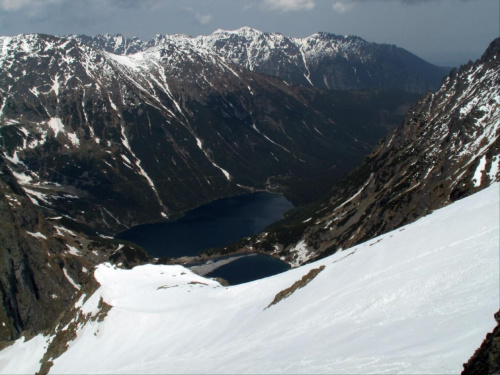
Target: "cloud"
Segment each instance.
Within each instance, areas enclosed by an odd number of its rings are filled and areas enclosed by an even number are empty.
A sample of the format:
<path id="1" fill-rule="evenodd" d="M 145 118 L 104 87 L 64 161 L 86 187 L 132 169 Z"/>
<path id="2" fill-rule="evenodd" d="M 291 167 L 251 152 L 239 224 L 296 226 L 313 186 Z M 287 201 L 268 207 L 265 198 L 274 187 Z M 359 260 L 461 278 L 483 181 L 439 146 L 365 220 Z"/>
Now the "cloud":
<path id="1" fill-rule="evenodd" d="M 354 4 L 359 3 L 364 3 L 385 2 L 396 2 L 409 5 L 413 5 L 425 3 L 447 2 L 451 3 L 455 3 L 462 2 L 460 3 L 479 1 L 477 0 L 353 0 L 349 2 Z"/>
<path id="2" fill-rule="evenodd" d="M 199 24 L 204 26 L 208 25 L 211 21 L 213 17 L 211 14 L 202 14 L 197 11 L 192 7 L 185 7 L 184 10 L 193 15 L 196 20 Z"/>
<path id="3" fill-rule="evenodd" d="M 111 7 L 115 7 L 123 9 L 130 9 L 135 7 L 141 3 L 134 0 L 106 0 L 107 5 Z"/>
<path id="4" fill-rule="evenodd" d="M 54 3 L 59 3 L 61 0 L 0 0 L 0 7 L 5 11 L 18 11 L 27 8 L 33 8 Z"/>
<path id="5" fill-rule="evenodd" d="M 26 4 L 24 3 L 29 3 L 29 0 L 1 0 L 0 4 L 3 10 L 7 11 L 18 10 L 25 6 Z"/>
<path id="6" fill-rule="evenodd" d="M 478 0 L 344 0 L 333 3 L 332 8 L 335 12 L 342 14 L 347 12 L 351 10 L 359 4 L 378 3 L 398 3 L 406 5 L 416 5 L 428 3 L 447 2 L 452 3 L 456 3 L 460 2 L 462 3 L 476 1 Z"/>
<path id="7" fill-rule="evenodd" d="M 246 3 L 245 5 L 244 3 L 242 10 L 245 11 L 249 10 L 254 8 L 255 4 L 253 3 Z"/>
<path id="8" fill-rule="evenodd" d="M 73 0 L 0 0 L 0 10 L 3 10 L 7 12 L 18 11 L 26 11 L 29 13 L 35 13 L 42 10 L 47 9 L 52 5 L 61 5 L 66 3 L 68 7 L 82 2 L 87 8 L 96 8 L 102 10 L 106 8 L 111 9 L 130 10 L 128 9 L 138 8 L 155 9 L 160 8 L 165 4 L 165 0 L 79 0 L 78 2 Z"/>
<path id="9" fill-rule="evenodd" d="M 264 8 L 273 11 L 287 12 L 292 11 L 296 11 L 311 10 L 316 6 L 315 0 L 264 0 L 262 4 Z"/>
<path id="10" fill-rule="evenodd" d="M 212 18 L 212 15 L 210 14 L 202 15 L 198 13 L 195 13 L 195 19 L 202 25 L 207 25 L 211 22 Z"/>
<path id="11" fill-rule="evenodd" d="M 332 8 L 335 12 L 343 14 L 351 10 L 356 4 L 356 2 L 335 2 L 332 6 Z"/>

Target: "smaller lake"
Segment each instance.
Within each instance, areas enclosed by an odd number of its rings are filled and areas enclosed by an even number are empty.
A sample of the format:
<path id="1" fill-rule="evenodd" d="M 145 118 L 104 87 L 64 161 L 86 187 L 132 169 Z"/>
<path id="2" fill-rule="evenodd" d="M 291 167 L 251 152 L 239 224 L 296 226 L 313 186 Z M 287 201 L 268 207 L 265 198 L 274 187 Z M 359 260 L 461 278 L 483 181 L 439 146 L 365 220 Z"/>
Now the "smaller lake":
<path id="1" fill-rule="evenodd" d="M 227 264 L 217 268 L 204 276 L 213 278 L 218 277 L 222 278 L 228 281 L 230 285 L 235 285 L 264 278 L 284 272 L 290 269 L 290 266 L 286 263 L 266 255 L 258 254 L 252 254 L 252 255 L 239 258 Z"/>
<path id="2" fill-rule="evenodd" d="M 250 194 L 222 199 L 212 202 L 188 212 L 181 218 L 175 221 L 142 225 L 134 227 L 118 234 L 116 238 L 133 242 L 139 244 L 151 255 L 155 257 L 171 257 L 196 256 L 200 251 L 215 247 L 221 247 L 245 237 L 256 234 L 272 223 L 282 218 L 284 213 L 293 207 L 292 203 L 282 196 L 265 192 L 258 192 Z"/>

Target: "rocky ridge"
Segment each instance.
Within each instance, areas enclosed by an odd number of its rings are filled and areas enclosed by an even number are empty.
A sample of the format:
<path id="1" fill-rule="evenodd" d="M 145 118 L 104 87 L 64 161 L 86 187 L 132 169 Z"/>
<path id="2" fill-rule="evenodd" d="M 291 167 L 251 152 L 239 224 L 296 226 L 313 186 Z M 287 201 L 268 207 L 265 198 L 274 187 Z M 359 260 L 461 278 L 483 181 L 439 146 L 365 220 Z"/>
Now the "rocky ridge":
<path id="1" fill-rule="evenodd" d="M 480 347 L 477 349 L 468 362 L 463 364 L 464 369 L 461 374 L 464 375 L 480 375 L 484 374 L 493 375 L 500 373 L 500 310 L 493 315 L 497 324 L 489 334 L 488 332 Z"/>
<path id="2" fill-rule="evenodd" d="M 341 36 L 329 33 L 320 32 L 305 38 L 291 38 L 278 33 L 265 33 L 248 27 L 244 27 L 234 31 L 218 30 L 211 35 L 192 37 L 185 35 L 158 35 L 150 41 L 142 41 L 137 38 L 127 38 L 121 35 L 72 36 L 84 44 L 113 53 L 123 55 L 138 53 L 154 46 L 172 45 L 193 48 L 215 54 L 226 61 L 255 72 L 278 77 L 283 80 L 297 84 L 327 89 L 345 90 L 366 88 L 395 89 L 421 93 L 431 89 L 437 89 L 443 76 L 449 72 L 449 68 L 437 67 L 425 61 L 405 50 L 394 45 L 371 43 L 355 36 Z"/>

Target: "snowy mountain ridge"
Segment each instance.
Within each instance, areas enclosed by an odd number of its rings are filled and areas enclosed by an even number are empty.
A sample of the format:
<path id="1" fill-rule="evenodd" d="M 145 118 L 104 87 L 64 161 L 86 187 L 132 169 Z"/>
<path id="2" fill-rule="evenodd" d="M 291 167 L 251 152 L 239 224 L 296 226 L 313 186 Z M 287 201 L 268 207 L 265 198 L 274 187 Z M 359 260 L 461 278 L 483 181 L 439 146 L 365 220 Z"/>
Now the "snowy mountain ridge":
<path id="1" fill-rule="evenodd" d="M 286 81 L 298 84 L 329 89 L 357 89 L 369 87 L 381 89 L 399 89 L 415 92 L 422 92 L 437 88 L 441 79 L 449 69 L 434 66 L 404 50 L 393 45 L 371 43 L 355 36 L 340 36 L 330 33 L 320 32 L 304 38 L 291 38 L 278 33 L 267 33 L 247 27 L 232 31 L 216 30 L 212 35 L 192 37 L 183 34 L 167 35 L 158 35 L 150 41 L 142 41 L 137 38 L 127 38 L 120 35 L 70 36 L 88 45 L 117 54 L 132 54 L 152 47 L 164 45 L 175 45 L 215 54 L 228 62 L 256 72 L 278 77 Z"/>
<path id="2" fill-rule="evenodd" d="M 27 342 L 23 337 L 0 353 L 0 372 L 5 373 L 22 373 L 39 371 L 42 362 L 42 372 L 67 373 L 291 373 L 457 373 L 494 324 L 493 316 L 499 306 L 498 288 L 500 184 L 496 183 L 486 189 L 435 212 L 409 225 L 311 264 L 269 278 L 231 287 L 223 287 L 215 281 L 201 277 L 180 266 L 139 266 L 131 270 L 121 270 L 105 264 L 96 268 L 95 277 L 99 284 L 92 290 L 83 291 L 49 336 L 39 335 Z M 308 275 L 310 279 L 299 289 L 289 288 Z M 289 290 L 288 297 L 269 305 L 284 290 Z"/>

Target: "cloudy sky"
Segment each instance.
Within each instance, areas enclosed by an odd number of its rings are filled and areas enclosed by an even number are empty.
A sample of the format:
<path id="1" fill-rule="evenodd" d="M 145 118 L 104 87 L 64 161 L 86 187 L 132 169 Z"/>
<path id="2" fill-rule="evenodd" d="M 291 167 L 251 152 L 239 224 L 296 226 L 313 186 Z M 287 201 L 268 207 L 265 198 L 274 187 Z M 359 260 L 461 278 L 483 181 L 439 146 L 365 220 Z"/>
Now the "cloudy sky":
<path id="1" fill-rule="evenodd" d="M 184 33 L 192 36 L 209 34 L 218 29 L 234 30 L 243 26 L 248 26 L 267 32 L 279 32 L 288 36 L 303 37 L 319 31 L 356 35 L 373 42 L 395 44 L 406 49 L 435 64 L 447 66 L 456 66 L 479 57 L 488 45 L 500 32 L 500 0 L 0 0 L 0 35 L 11 35 L 36 32 L 60 35 L 77 34 L 121 33 L 126 36 L 136 36 L 147 40 L 158 34 Z"/>

